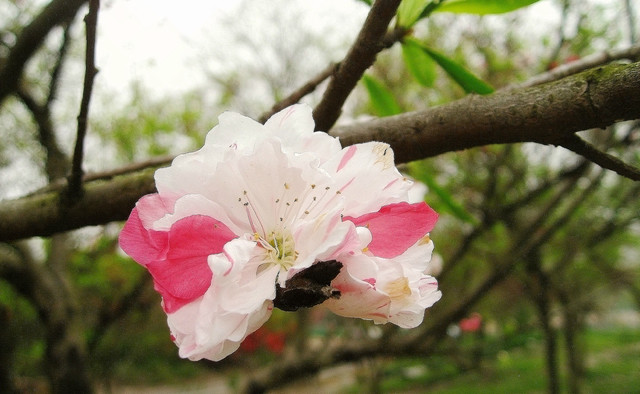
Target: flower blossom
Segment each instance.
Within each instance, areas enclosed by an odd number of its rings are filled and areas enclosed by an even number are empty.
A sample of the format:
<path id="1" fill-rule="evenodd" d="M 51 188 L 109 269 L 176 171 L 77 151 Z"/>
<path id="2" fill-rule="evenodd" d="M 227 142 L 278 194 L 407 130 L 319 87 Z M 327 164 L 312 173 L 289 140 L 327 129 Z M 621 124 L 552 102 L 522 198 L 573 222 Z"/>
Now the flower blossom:
<path id="1" fill-rule="evenodd" d="M 155 174 L 157 193 L 145 196 L 138 201 L 119 236 L 122 249 L 150 272 L 167 316 L 172 340 L 179 346 L 179 356 L 193 360 L 205 358 L 216 361 L 234 352 L 245 338 L 265 323 L 271 314 L 278 292 L 306 279 L 304 272 L 322 271 L 324 264 L 336 268 L 335 273 L 324 276 L 332 291 L 303 307 L 321 302 L 336 314 L 372 320 L 376 323 L 390 322 L 403 327 L 414 327 L 422 322 L 425 309 L 437 301 L 441 295 L 434 278 L 426 274 L 433 246 L 428 234 L 435 225 L 437 214 L 425 203 L 408 203 L 408 192 L 412 183 L 395 169 L 392 149 L 382 142 L 369 142 L 342 148 L 338 139 L 314 130 L 311 109 L 304 105 L 294 105 L 274 115 L 263 125 L 236 113 L 226 112 L 219 117 L 219 123 L 208 134 L 201 150 L 176 157 L 170 167 L 159 169 Z"/>

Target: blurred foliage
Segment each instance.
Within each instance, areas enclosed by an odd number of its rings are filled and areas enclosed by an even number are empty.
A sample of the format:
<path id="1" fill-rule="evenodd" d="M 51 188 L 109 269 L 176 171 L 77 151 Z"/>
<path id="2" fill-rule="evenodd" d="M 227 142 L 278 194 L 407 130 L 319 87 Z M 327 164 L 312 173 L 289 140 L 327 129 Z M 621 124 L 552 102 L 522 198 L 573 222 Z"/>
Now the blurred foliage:
<path id="1" fill-rule="evenodd" d="M 132 95 L 125 103 L 95 115 L 92 119 L 92 130 L 100 139 L 99 148 L 102 152 L 107 148 L 111 153 L 112 167 L 118 164 L 137 162 L 154 157 L 178 154 L 194 150 L 203 145 L 206 132 L 215 125 L 215 111 L 203 110 L 208 105 L 203 97 L 195 92 L 186 94 L 178 100 L 167 98 L 157 99 L 147 94 L 139 84 L 134 84 L 131 88 Z"/>

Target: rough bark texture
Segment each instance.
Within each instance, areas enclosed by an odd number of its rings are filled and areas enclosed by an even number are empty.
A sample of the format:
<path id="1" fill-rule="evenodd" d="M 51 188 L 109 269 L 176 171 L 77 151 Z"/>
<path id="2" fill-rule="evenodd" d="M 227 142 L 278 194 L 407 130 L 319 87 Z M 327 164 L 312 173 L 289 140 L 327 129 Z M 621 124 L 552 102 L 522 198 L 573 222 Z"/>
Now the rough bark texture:
<path id="1" fill-rule="evenodd" d="M 104 224 L 112 221 L 123 220 L 127 218 L 136 201 L 142 196 L 155 191 L 155 183 L 153 177 L 155 167 L 131 174 L 116 177 L 111 180 L 99 180 L 86 184 L 83 196 L 76 202 L 70 205 L 65 198 L 64 187 L 58 190 L 14 200 L 3 202 L 0 209 L 0 240 L 5 241 L 20 239 L 36 235 L 41 236 L 47 236 L 55 233 L 92 225 Z"/>
<path id="2" fill-rule="evenodd" d="M 523 142 L 536 142 L 548 144 L 558 144 L 567 135 L 582 130 L 606 127 L 617 121 L 640 118 L 640 62 L 627 65 L 611 65 L 597 68 L 554 82 L 523 89 L 503 91 L 487 96 L 472 95 L 449 104 L 423 111 L 403 114 L 336 128 L 330 134 L 340 136 L 343 146 L 374 140 L 389 142 L 395 153 L 397 162 L 406 162 L 453 151 L 491 144 Z"/>

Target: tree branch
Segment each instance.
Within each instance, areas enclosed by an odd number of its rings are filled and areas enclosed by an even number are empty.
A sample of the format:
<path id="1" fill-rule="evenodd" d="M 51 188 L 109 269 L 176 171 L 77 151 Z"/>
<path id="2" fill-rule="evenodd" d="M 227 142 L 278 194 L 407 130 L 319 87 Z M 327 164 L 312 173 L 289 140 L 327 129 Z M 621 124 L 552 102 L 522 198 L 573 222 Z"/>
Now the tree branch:
<path id="1" fill-rule="evenodd" d="M 341 63 L 331 63 L 326 68 L 288 96 L 277 103 L 267 112 L 260 116 L 259 121 L 260 123 L 264 123 L 273 115 L 279 111 L 289 106 L 299 102 L 302 98 L 311 93 L 323 82 L 328 78 L 335 74 L 340 68 Z M 398 27 L 385 34 L 381 41 L 382 48 L 389 48 L 402 39 L 406 34 L 408 30 L 401 27 Z"/>
<path id="2" fill-rule="evenodd" d="M 592 54 L 581 59 L 560 65 L 552 70 L 534 77 L 521 84 L 517 84 L 510 88 L 520 88 L 533 86 L 558 80 L 580 72 L 618 60 L 629 60 L 633 62 L 640 60 L 640 45 L 634 45 L 626 48 L 604 51 Z"/>
<path id="3" fill-rule="evenodd" d="M 83 174 L 82 165 L 83 158 L 84 140 L 86 133 L 88 118 L 89 106 L 93 87 L 93 83 L 95 76 L 98 72 L 95 66 L 95 50 L 97 23 L 98 13 L 100 5 L 100 0 L 90 0 L 89 5 L 89 13 L 85 16 L 86 32 L 86 40 L 85 73 L 82 97 L 79 114 L 77 120 L 77 135 L 72 162 L 72 168 L 68 183 L 68 191 L 67 196 L 73 201 L 79 199 L 82 192 L 82 178 Z"/>
<path id="4" fill-rule="evenodd" d="M 56 26 L 73 18 L 79 9 L 87 0 L 55 0 L 48 4 L 44 9 L 30 24 L 23 29 L 5 61 L 0 67 L 0 106 L 8 95 L 15 91 L 21 78 L 25 64 L 40 46 L 49 32 Z"/>
<path id="5" fill-rule="evenodd" d="M 595 128 L 603 128 L 616 122 L 640 118 L 640 62 L 627 65 L 609 65 L 586 71 L 554 82 L 522 89 L 500 91 L 488 96 L 470 95 L 460 100 L 424 111 L 412 112 L 334 128 L 330 134 L 340 137 L 343 146 L 374 140 L 390 143 L 396 156 L 396 162 L 406 162 L 433 156 L 448 152 L 497 143 L 537 142 L 544 144 L 559 144 L 567 135 L 580 131 Z"/>
<path id="6" fill-rule="evenodd" d="M 334 129 L 332 133 L 340 136 L 343 145 L 375 140 L 389 142 L 395 151 L 397 163 L 434 156 L 442 153 L 490 144 L 521 142 L 527 141 L 556 144 L 577 131 L 607 126 L 618 121 L 640 118 L 640 63 L 626 65 L 611 65 L 581 73 L 549 84 L 529 88 L 500 92 L 487 96 L 472 96 L 432 109 L 369 121 Z M 81 197 L 76 206 L 64 209 L 60 205 L 58 191 L 42 193 L 13 200 L 0 202 L 0 241 L 36 236 L 44 236 L 89 225 L 96 225 L 126 219 L 135 202 L 143 195 L 154 192 L 153 167 L 109 180 L 97 180 L 86 185 L 87 196 Z"/>
<path id="7" fill-rule="evenodd" d="M 61 201 L 64 196 L 60 191 L 39 194 L 15 200 L 5 201 L 0 204 L 0 240 L 4 241 L 20 239 L 35 236 L 49 236 L 56 233 L 93 225 L 105 224 L 112 221 L 118 221 L 126 219 L 138 199 L 143 195 L 155 192 L 154 172 L 156 168 L 149 168 L 142 171 L 108 180 L 99 180 L 85 184 L 85 189 L 83 195 L 73 206 L 69 207 Z"/>
<path id="8" fill-rule="evenodd" d="M 578 136 L 574 134 L 570 134 L 559 145 L 582 156 L 603 168 L 611 170 L 622 176 L 635 181 L 640 181 L 640 169 L 634 167 L 626 163 L 618 158 L 598 149 L 593 145 Z"/>
<path id="9" fill-rule="evenodd" d="M 66 58 L 71 40 L 71 34 L 72 20 L 65 23 L 63 38 L 61 45 L 59 49 L 56 63 L 53 68 L 49 85 L 49 91 L 46 102 L 49 107 L 56 98 L 58 90 L 60 77 L 63 65 Z"/>
<path id="10" fill-rule="evenodd" d="M 46 152 L 45 167 L 45 171 L 50 182 L 63 178 L 68 168 L 68 161 L 66 156 L 57 143 L 51 118 L 50 107 L 50 102 L 44 105 L 40 105 L 22 86 L 18 86 L 16 94 L 31 113 L 38 129 L 39 137 L 39 142 Z"/>
<path id="11" fill-rule="evenodd" d="M 377 0 L 373 5 L 356 40 L 330 81 L 321 101 L 312 112 L 316 123 L 316 130 L 328 131 L 334 124 L 340 115 L 343 104 L 362 76 L 366 69 L 374 63 L 376 56 L 385 46 L 383 40 L 389 24 L 400 4 L 400 0 Z"/>
<path id="12" fill-rule="evenodd" d="M 271 116 L 289 106 L 298 103 L 302 98 L 311 93 L 316 89 L 318 85 L 335 73 L 340 64 L 332 63 L 327 66 L 327 67 L 306 83 L 288 96 L 274 105 L 269 111 L 260 116 L 259 121 L 261 123 L 265 123 Z"/>

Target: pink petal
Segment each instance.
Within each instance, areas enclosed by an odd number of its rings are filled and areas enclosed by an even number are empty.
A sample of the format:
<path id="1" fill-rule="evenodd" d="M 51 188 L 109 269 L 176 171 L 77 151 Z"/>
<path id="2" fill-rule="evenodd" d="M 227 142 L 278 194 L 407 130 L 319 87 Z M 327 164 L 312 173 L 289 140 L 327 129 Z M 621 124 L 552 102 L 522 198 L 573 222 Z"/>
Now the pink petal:
<path id="1" fill-rule="evenodd" d="M 151 230 L 147 230 L 143 225 L 138 213 L 138 209 L 134 207 L 119 237 L 119 243 L 121 248 L 138 263 L 145 266 L 153 261 L 159 260 L 164 258 L 168 244 L 168 233 Z"/>
<path id="2" fill-rule="evenodd" d="M 154 279 L 154 287 L 163 297 L 165 311 L 169 314 L 204 294 L 211 284 L 212 274 L 207 262 L 207 257 L 212 254 L 220 253 L 226 243 L 237 237 L 224 224 L 208 216 L 196 215 L 190 216 L 175 222 L 168 233 L 144 230 L 134 208 L 132 215 L 121 235 L 120 241 L 125 251 L 137 261 L 146 266 Z M 166 252 L 162 253 L 154 249 L 153 238 L 149 236 L 156 233 L 165 235 Z"/>
<path id="3" fill-rule="evenodd" d="M 179 259 L 188 258 L 196 256 L 205 256 L 222 252 L 225 244 L 231 240 L 237 237 L 225 224 L 211 217 L 202 215 L 194 215 L 183 218 L 174 223 L 169 232 L 169 250 L 167 254 L 168 259 Z"/>
<path id="4" fill-rule="evenodd" d="M 136 208 L 143 225 L 147 228 L 152 228 L 154 222 L 167 214 L 173 211 L 173 206 L 177 197 L 171 199 L 166 196 L 161 196 L 157 193 L 153 193 L 142 197 L 136 204 Z"/>
<path id="5" fill-rule="evenodd" d="M 377 212 L 367 214 L 354 218 L 345 216 L 343 220 L 350 220 L 357 226 L 363 226 L 368 228 L 372 235 L 372 240 L 368 246 L 369 251 L 376 256 L 384 258 L 392 258 L 401 254 L 426 234 L 434 228 L 438 215 L 424 202 L 413 204 L 402 202 L 384 206 Z"/>

